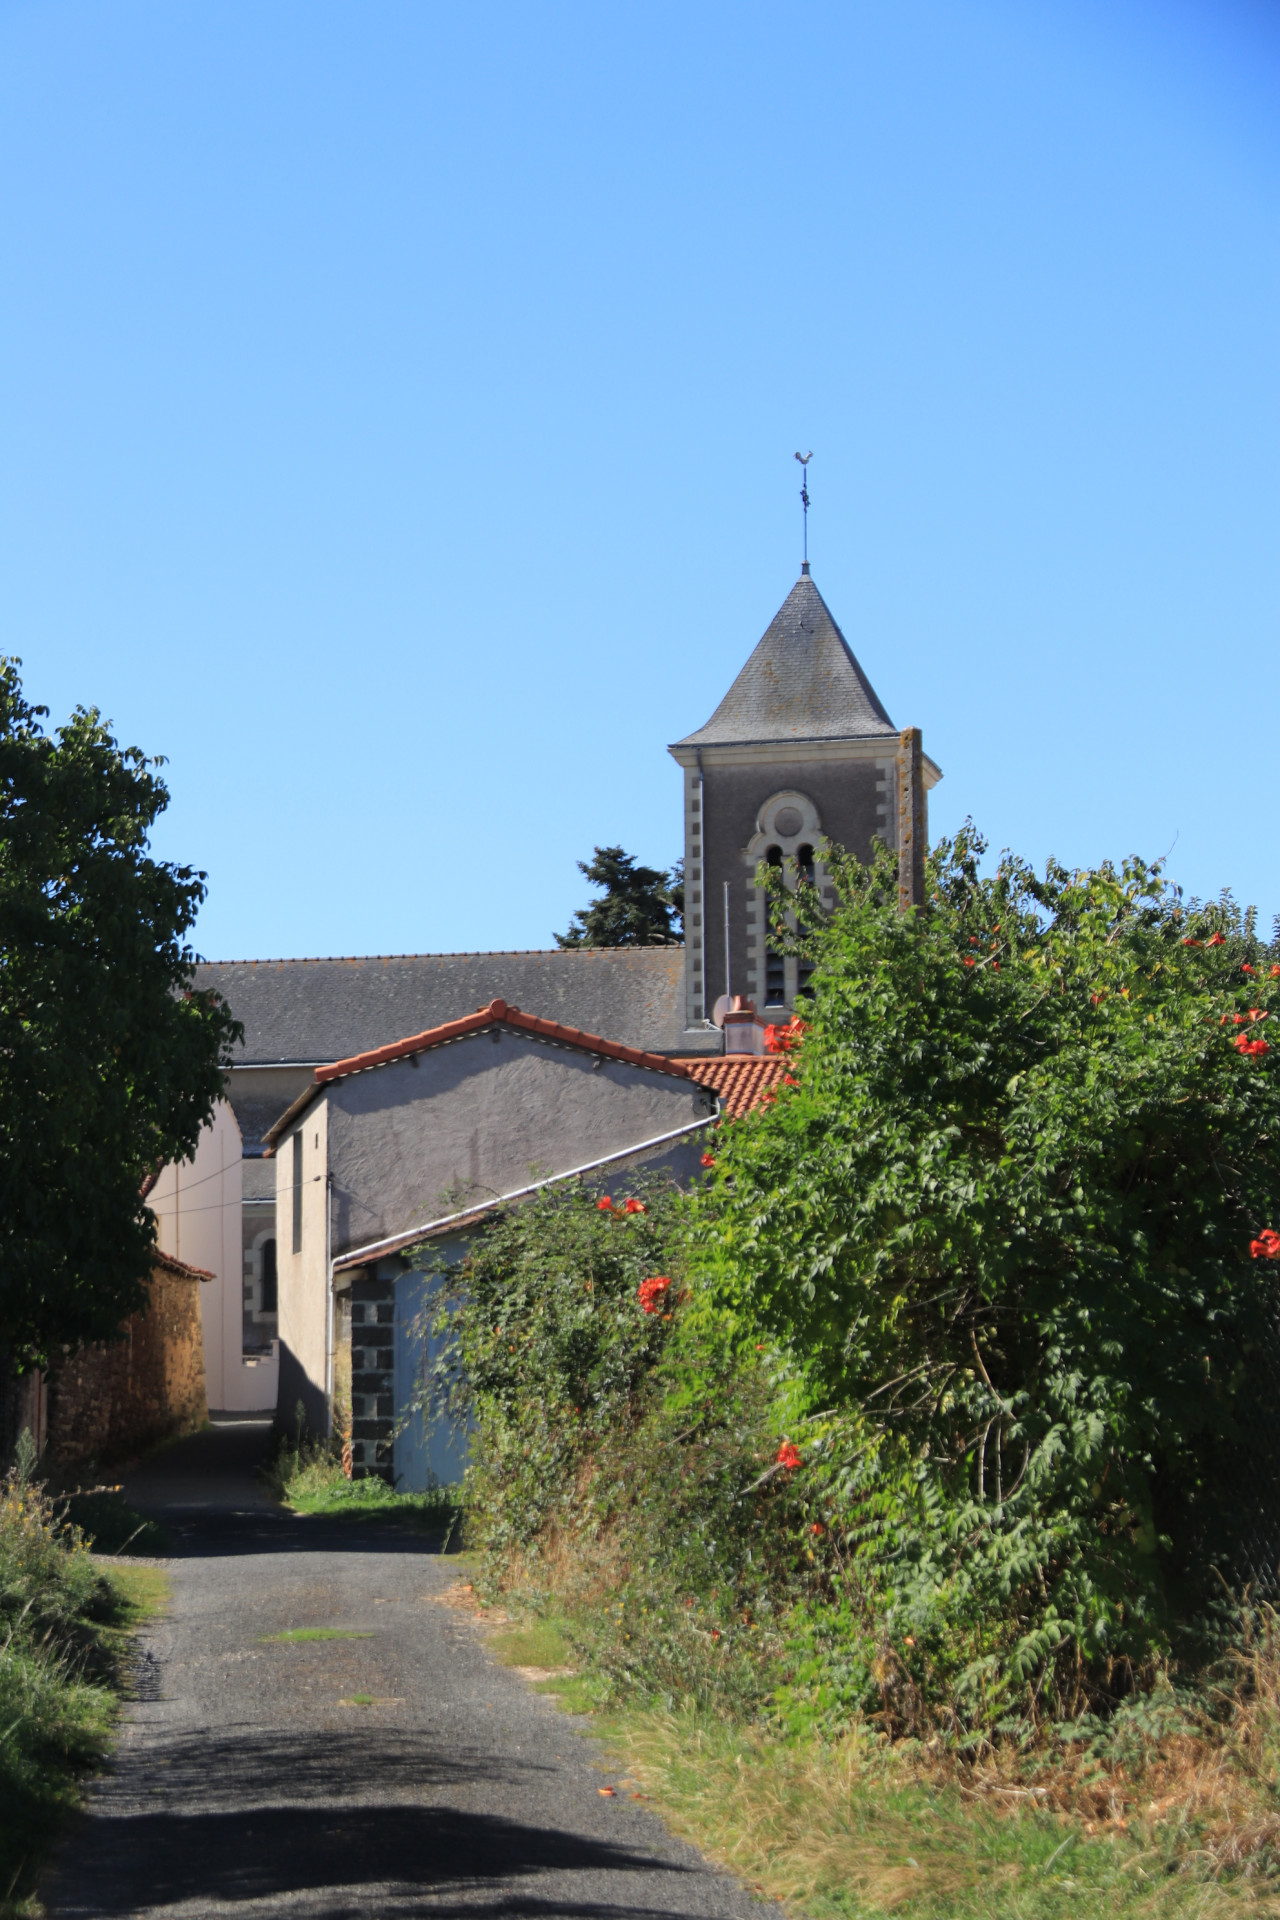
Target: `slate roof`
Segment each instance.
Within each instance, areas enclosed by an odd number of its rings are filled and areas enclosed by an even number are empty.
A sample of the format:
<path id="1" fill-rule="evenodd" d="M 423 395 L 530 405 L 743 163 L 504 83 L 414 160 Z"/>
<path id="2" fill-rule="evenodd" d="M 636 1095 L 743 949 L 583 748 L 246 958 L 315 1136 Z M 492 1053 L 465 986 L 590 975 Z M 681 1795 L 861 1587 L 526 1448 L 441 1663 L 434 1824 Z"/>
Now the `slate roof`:
<path id="1" fill-rule="evenodd" d="M 684 949 L 677 947 L 598 949 L 211 962 L 197 968 L 197 986 L 217 988 L 245 1028 L 245 1041 L 236 1056 L 236 1065 L 329 1064 L 467 1016 L 496 999 L 537 1010 L 544 1017 L 642 1051 L 667 1054 L 695 1052 L 700 1042 L 684 1031 Z M 719 1034 L 707 1033 L 707 1049 L 720 1048 Z"/>
<path id="2" fill-rule="evenodd" d="M 675 744 L 682 747 L 895 735 L 896 730 L 809 574 L 803 573 L 710 720 L 700 729 Z"/>

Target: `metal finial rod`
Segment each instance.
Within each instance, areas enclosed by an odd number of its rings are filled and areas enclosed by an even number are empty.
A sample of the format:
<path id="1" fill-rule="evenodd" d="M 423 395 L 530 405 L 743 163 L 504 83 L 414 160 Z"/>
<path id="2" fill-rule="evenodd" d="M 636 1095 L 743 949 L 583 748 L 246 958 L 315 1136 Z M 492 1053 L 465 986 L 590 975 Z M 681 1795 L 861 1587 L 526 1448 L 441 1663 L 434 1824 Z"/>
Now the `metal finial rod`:
<path id="1" fill-rule="evenodd" d="M 807 466 L 813 455 L 811 451 L 803 456 L 797 450 L 794 457 L 802 465 L 802 485 L 800 495 L 802 504 L 803 522 L 803 572 L 808 573 L 807 534 L 807 518 L 810 502 L 807 487 Z"/>

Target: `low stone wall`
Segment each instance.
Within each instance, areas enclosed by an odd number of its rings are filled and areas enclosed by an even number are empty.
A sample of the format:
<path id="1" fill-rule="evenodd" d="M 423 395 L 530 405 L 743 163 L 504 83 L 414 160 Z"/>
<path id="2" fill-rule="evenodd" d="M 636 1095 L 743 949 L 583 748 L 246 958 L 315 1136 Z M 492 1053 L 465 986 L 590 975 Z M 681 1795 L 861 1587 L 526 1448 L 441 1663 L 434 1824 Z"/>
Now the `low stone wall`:
<path id="1" fill-rule="evenodd" d="M 157 1442 L 195 1429 L 207 1418 L 200 1285 L 214 1276 L 159 1253 L 152 1269 L 148 1308 L 129 1317 L 116 1341 L 83 1347 L 60 1362 L 49 1381 L 48 1452 L 59 1464 L 71 1466 L 132 1455 Z"/>

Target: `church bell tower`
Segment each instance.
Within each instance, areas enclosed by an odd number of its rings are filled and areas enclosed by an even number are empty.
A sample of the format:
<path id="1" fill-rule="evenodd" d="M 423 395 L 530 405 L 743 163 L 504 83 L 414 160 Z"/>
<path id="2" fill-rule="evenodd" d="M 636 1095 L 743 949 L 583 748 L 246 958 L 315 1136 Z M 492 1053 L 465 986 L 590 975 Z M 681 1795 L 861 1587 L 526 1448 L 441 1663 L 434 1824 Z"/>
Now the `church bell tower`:
<path id="1" fill-rule="evenodd" d="M 761 861 L 810 875 L 826 905 L 834 904 L 834 891 L 821 866 L 820 847 L 825 838 L 865 861 L 876 838 L 899 853 L 899 893 L 904 907 L 922 899 L 928 791 L 942 775 L 922 751 L 919 729 L 897 731 L 818 591 L 805 561 L 800 578 L 707 724 L 669 748 L 683 772 L 685 843 L 685 987 L 687 1027 L 703 1026 L 720 994 L 744 995 L 779 1017 L 791 1012 L 807 981 L 804 964 L 769 949 L 765 893 L 754 882 Z"/>

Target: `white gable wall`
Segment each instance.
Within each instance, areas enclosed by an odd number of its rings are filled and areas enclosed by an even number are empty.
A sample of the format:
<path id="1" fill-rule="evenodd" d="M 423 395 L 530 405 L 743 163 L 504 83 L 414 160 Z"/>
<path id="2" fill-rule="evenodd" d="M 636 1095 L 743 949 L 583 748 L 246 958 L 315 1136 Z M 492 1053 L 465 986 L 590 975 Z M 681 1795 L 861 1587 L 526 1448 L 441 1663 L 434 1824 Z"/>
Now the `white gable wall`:
<path id="1" fill-rule="evenodd" d="M 242 1181 L 242 1139 L 232 1108 L 222 1100 L 201 1135 L 192 1160 L 166 1165 L 147 1200 L 157 1220 L 157 1239 L 161 1250 L 191 1265 L 213 1272 L 215 1280 L 200 1289 L 203 1328 L 207 1403 L 214 1410 L 259 1411 L 275 1409 L 278 1371 L 276 1357 L 247 1362 L 242 1355 L 243 1320 Z"/>

